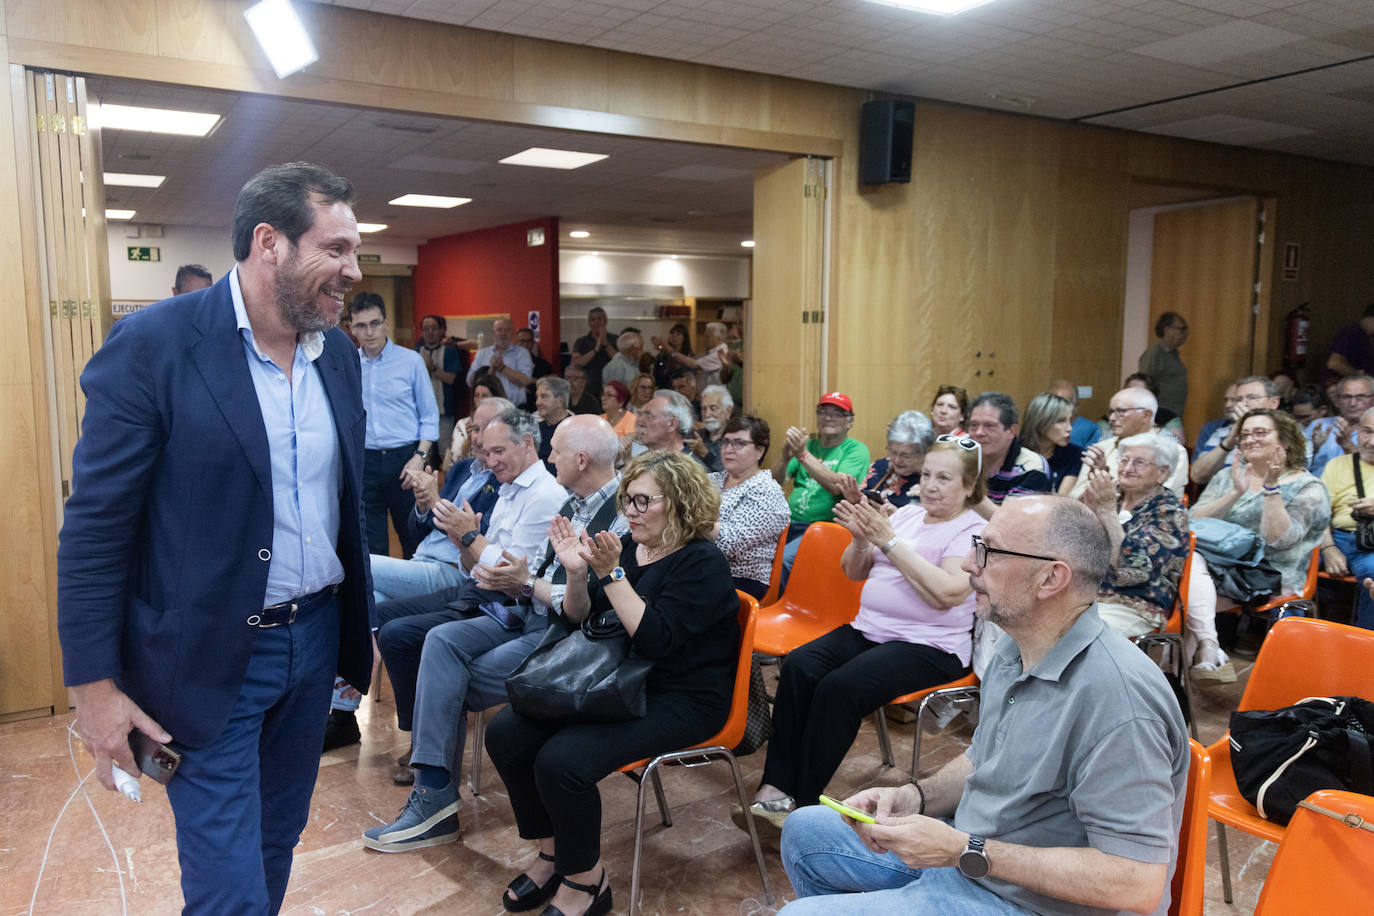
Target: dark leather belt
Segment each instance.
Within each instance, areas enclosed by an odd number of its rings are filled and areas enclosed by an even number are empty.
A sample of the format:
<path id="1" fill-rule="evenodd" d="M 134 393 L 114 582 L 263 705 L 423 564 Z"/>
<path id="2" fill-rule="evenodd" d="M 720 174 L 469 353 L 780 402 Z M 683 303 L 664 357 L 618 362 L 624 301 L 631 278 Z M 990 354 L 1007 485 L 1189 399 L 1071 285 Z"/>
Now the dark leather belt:
<path id="1" fill-rule="evenodd" d="M 333 599 L 337 593 L 339 585 L 332 585 L 306 596 L 266 607 L 260 612 L 249 616 L 246 621 L 249 626 L 260 628 L 273 628 L 294 623 L 299 616 L 310 612 Z"/>

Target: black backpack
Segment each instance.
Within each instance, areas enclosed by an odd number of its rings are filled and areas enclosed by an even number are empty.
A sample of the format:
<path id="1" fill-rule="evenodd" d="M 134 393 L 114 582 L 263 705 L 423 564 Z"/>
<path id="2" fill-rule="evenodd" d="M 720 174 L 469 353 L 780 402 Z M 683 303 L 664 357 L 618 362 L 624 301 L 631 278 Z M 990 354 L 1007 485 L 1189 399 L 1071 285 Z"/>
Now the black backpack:
<path id="1" fill-rule="evenodd" d="M 1343 789 L 1374 796 L 1374 754 L 1371 750 L 1371 738 L 1374 734 L 1374 703 L 1358 697 L 1312 697 L 1284 709 L 1233 712 L 1230 721 L 1230 751 L 1234 775 L 1241 794 L 1256 807 L 1261 816 L 1275 823 L 1288 824 L 1299 802 L 1318 789 Z"/>

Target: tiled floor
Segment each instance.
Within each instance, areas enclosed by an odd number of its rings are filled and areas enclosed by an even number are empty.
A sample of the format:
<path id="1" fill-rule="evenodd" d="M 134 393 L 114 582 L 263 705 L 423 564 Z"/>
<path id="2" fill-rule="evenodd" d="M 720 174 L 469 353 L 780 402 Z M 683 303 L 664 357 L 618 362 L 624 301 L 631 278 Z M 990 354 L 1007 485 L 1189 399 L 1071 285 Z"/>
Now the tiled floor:
<path id="1" fill-rule="evenodd" d="M 56 914 L 86 916 L 126 913 L 148 916 L 178 913 L 180 900 L 172 820 L 164 793 L 145 782 L 141 807 L 88 782 L 89 798 L 75 787 L 92 765 L 78 741 L 73 762 L 67 730 L 71 715 L 0 726 L 0 777 L 5 780 L 0 822 L 0 914 Z M 298 850 L 284 912 L 312 916 L 331 914 L 498 914 L 502 889 L 533 853 L 517 836 L 499 778 L 488 764 L 482 796 L 464 792 L 462 843 L 389 856 L 364 849 L 358 839 L 365 827 L 390 821 L 405 801 L 407 790 L 391 784 L 395 757 L 406 749 L 406 737 L 395 730 L 390 704 L 364 700 L 362 744 L 324 755 L 309 825 Z M 648 799 L 641 913 L 730 916 L 777 912 L 765 904 L 746 836 L 728 819 L 733 790 L 727 765 L 715 764 L 697 769 L 668 768 L 663 779 L 674 816 L 674 827 L 662 828 Z M 627 909 L 636 785 L 618 774 L 602 782 L 606 860 L 621 913 Z M 1222 902 L 1212 829 L 1209 833 L 1207 914 L 1251 913 L 1275 847 L 1231 830 L 1237 901 L 1231 907 Z M 872 721 L 866 723 L 830 790 L 840 796 L 869 784 L 904 780 L 904 772 L 882 768 Z M 1205 744 L 1220 736 L 1241 692 L 1250 662 L 1236 659 L 1240 682 L 1198 693 L 1200 733 Z M 957 754 L 968 728 L 953 727 L 924 741 L 925 770 Z M 780 906 L 793 895 L 774 848 L 765 848 L 768 871 Z M 892 726 L 898 762 L 910 755 L 911 725 Z M 764 755 L 760 753 L 741 760 L 748 792 L 755 788 Z"/>

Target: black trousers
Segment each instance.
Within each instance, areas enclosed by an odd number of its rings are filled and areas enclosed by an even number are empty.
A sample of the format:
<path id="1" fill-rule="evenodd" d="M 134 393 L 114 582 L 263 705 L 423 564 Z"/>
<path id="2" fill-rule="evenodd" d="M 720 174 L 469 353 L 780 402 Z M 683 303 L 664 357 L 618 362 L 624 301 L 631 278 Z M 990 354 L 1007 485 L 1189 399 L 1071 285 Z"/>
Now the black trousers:
<path id="1" fill-rule="evenodd" d="M 968 671 L 955 656 L 928 646 L 898 641 L 877 644 L 846 624 L 790 652 L 783 660 L 773 713 L 774 733 L 769 743 L 762 781 L 795 798 L 798 807 L 815 804 L 854 741 L 864 717 L 897 697 L 913 691 L 953 680 Z"/>
<path id="2" fill-rule="evenodd" d="M 556 871 L 566 875 L 588 871 L 600 858 L 601 804 L 597 783 L 622 765 L 703 742 L 725 725 L 729 707 L 709 707 L 686 695 L 650 693 L 647 698 L 647 713 L 643 718 L 627 722 L 600 724 L 562 724 L 534 721 L 515 714 L 508 705 L 500 710 L 486 728 L 486 750 L 507 788 L 521 838 L 529 839 L 555 838 Z"/>
<path id="3" fill-rule="evenodd" d="M 404 559 L 411 559 L 419 541 L 410 530 L 408 519 L 414 504 L 414 491 L 402 489 L 399 476 L 405 465 L 415 453 L 418 442 L 404 446 L 387 449 L 369 449 L 365 451 L 363 475 L 363 496 L 367 542 L 370 552 L 382 555 L 389 554 L 389 540 L 387 526 L 388 513 L 399 538 Z"/>

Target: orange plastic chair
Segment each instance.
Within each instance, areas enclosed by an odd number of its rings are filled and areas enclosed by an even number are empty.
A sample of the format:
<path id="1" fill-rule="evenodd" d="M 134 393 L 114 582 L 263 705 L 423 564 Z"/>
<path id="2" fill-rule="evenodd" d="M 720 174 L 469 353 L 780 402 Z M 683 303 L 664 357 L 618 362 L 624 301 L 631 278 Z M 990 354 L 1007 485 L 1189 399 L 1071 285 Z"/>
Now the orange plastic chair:
<path id="1" fill-rule="evenodd" d="M 1317 581 L 1319 571 L 1320 545 L 1313 549 L 1302 592 L 1288 595 L 1279 596 L 1252 610 L 1256 614 L 1263 614 L 1289 601 L 1306 600 L 1311 600 L 1315 597 Z"/>
<path id="2" fill-rule="evenodd" d="M 1311 696 L 1367 695 L 1374 666 L 1374 631 L 1321 620 L 1294 617 L 1277 620 L 1263 643 L 1239 703 L 1239 710 L 1270 710 L 1285 707 Z M 1227 825 L 1275 843 L 1284 840 L 1285 826 L 1263 819 L 1237 788 L 1231 762 L 1229 732 L 1207 749 L 1212 763 L 1212 783 L 1208 804 L 1208 816 L 1218 824 L 1217 839 L 1226 903 L 1232 902 L 1229 862 L 1225 831 Z"/>
<path id="3" fill-rule="evenodd" d="M 1296 913 L 1349 914 L 1369 911 L 1370 863 L 1374 861 L 1374 797 L 1338 790 L 1319 790 L 1301 802 L 1289 824 L 1267 876 L 1255 912 L 1256 916 L 1289 916 Z"/>
<path id="4" fill-rule="evenodd" d="M 652 785 L 664 827 L 673 826 L 659 776 L 659 767 L 675 761 L 685 768 L 705 765 L 715 758 L 726 759 L 730 765 L 741 806 L 747 811 L 752 801 L 746 794 L 737 760 L 732 750 L 743 739 L 747 717 L 751 668 L 758 615 L 758 603 L 752 596 L 738 591 L 741 641 L 729 716 L 721 732 L 690 748 L 666 753 L 624 765 L 618 769 L 638 781 L 632 878 L 629 915 L 636 916 L 640 897 L 640 873 L 646 784 Z M 775 903 L 753 818 L 746 818 L 750 837 L 767 904 L 772 907 Z"/>
<path id="5" fill-rule="evenodd" d="M 771 569 L 768 588 L 763 596 L 759 601 L 760 607 L 765 607 L 777 601 L 782 577 L 784 554 L 787 542 L 788 528 L 784 527 L 779 536 Z"/>
<path id="6" fill-rule="evenodd" d="M 900 705 L 920 701 L 915 724 L 910 780 L 914 782 L 918 777 L 917 767 L 919 762 L 921 741 L 926 712 L 932 698 L 936 696 L 976 700 L 979 694 L 979 679 L 971 672 L 959 679 L 915 691 L 892 700 L 889 705 Z M 874 714 L 880 750 L 884 766 L 891 767 L 895 765 L 884 708 L 880 707 Z"/>
<path id="7" fill-rule="evenodd" d="M 834 522 L 815 522 L 808 527 L 799 546 L 785 592 L 780 599 L 761 608 L 756 632 L 755 651 L 766 655 L 781 656 L 853 619 L 857 613 L 863 583 L 849 579 L 840 569 L 840 556 L 851 541 L 850 532 Z"/>
<path id="8" fill-rule="evenodd" d="M 1171 899 L 1168 911 L 1169 916 L 1200 916 L 1203 912 L 1203 895 L 1206 859 L 1207 801 L 1211 780 L 1211 767 L 1208 753 L 1198 741 L 1190 740 L 1190 765 L 1186 785 L 1185 803 L 1181 822 L 1177 858 L 1170 889 Z"/>

